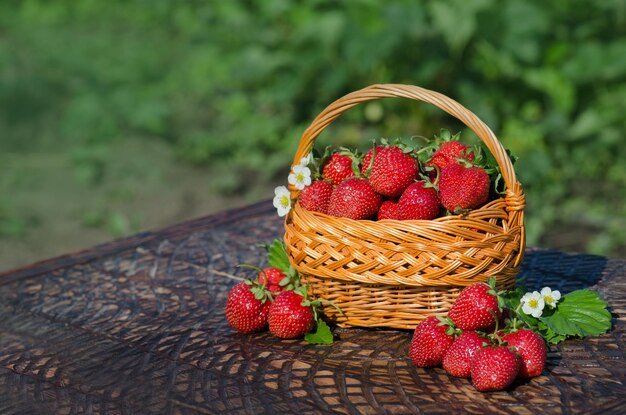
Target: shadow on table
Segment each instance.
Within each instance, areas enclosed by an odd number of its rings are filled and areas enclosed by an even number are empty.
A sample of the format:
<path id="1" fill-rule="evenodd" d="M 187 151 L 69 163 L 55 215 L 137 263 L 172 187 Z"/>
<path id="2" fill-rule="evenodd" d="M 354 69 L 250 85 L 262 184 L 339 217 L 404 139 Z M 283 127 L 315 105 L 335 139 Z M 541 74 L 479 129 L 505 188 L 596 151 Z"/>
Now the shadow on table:
<path id="1" fill-rule="evenodd" d="M 554 290 L 556 289 L 563 293 L 593 286 L 599 282 L 602 277 L 607 262 L 607 258 L 593 255 L 568 253 L 554 250 L 547 250 L 531 249 L 526 251 L 524 260 L 517 278 L 525 285 L 528 290 L 538 290 L 547 286 Z"/>

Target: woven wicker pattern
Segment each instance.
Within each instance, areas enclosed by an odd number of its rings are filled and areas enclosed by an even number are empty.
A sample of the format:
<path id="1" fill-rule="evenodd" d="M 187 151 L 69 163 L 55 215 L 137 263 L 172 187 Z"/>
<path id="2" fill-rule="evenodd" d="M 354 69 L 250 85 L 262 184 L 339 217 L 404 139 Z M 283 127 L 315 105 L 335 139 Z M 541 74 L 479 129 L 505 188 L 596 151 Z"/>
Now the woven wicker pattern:
<path id="1" fill-rule="evenodd" d="M 462 287 L 496 276 L 499 287 L 511 287 L 523 256 L 525 240 L 523 223 L 524 195 L 506 151 L 489 128 L 471 112 L 453 100 L 441 94 L 411 85 L 374 85 L 347 95 L 328 106 L 304 132 L 294 158 L 294 165 L 310 152 L 315 140 L 324 129 L 345 111 L 363 102 L 386 97 L 399 97 L 430 103 L 456 117 L 476 133 L 494 155 L 500 167 L 507 190 L 505 196 L 462 216 L 448 216 L 429 221 L 357 221 L 304 210 L 297 203 L 285 220 L 285 242 L 294 267 L 300 272 L 314 295 L 332 301 L 343 309 L 344 315 L 338 315 L 334 308 L 328 306 L 324 312 L 333 320 L 343 325 L 374 327 L 412 328 L 428 315 L 445 313 Z M 293 197 L 298 195 L 297 189 L 291 188 Z"/>

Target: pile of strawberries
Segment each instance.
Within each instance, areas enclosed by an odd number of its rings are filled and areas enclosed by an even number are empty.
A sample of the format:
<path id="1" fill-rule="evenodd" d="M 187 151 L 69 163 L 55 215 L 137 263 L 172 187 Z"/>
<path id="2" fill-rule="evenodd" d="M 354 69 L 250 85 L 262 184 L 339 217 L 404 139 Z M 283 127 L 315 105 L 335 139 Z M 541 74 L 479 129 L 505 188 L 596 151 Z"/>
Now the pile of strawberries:
<path id="1" fill-rule="evenodd" d="M 472 148 L 468 145 L 459 141 L 459 135 L 452 135 L 444 129 L 441 135 L 422 147 L 414 148 L 400 143 L 390 144 L 385 139 L 362 156 L 350 149 L 340 149 L 312 161 L 313 181 L 301 190 L 298 201 L 303 208 L 337 217 L 343 217 L 358 220 L 364 219 L 377 220 L 389 219 L 402 220 L 431 220 L 449 212 L 457 214 L 481 207 L 490 199 L 495 179 L 492 173 L 494 166 L 485 165 L 481 147 Z"/>
<path id="2" fill-rule="evenodd" d="M 259 271 L 258 276 L 255 280 L 246 279 L 233 287 L 228 296 L 226 307 L 226 317 L 229 324 L 239 332 L 247 334 L 262 331 L 269 327 L 269 331 L 276 336 L 285 339 L 297 338 L 303 336 L 313 328 L 316 314 L 314 302 L 308 300 L 306 290 L 302 287 L 291 287 L 289 279 L 282 270 L 275 267 L 269 267 Z"/>
<path id="3" fill-rule="evenodd" d="M 517 328 L 516 319 L 506 315 L 509 310 L 500 306 L 500 293 L 495 291 L 495 279 L 485 283 L 479 283 L 468 286 L 461 292 L 445 318 L 430 316 L 423 320 L 415 329 L 409 349 L 409 357 L 417 367 L 441 366 L 452 376 L 471 379 L 472 383 L 479 392 L 505 390 L 517 379 L 528 379 L 541 375 L 545 367 L 547 356 L 547 347 L 542 336 L 529 328 Z M 328 326 L 319 318 L 318 310 L 321 301 L 308 299 L 305 286 L 298 286 L 298 278 L 289 277 L 279 268 L 269 267 L 259 271 L 256 279 L 240 282 L 231 289 L 226 303 L 226 317 L 229 324 L 240 333 L 248 334 L 262 331 L 269 328 L 269 332 L 280 338 L 291 339 L 304 336 L 309 343 L 332 344 L 333 336 Z M 313 338 L 309 338 L 314 327 L 316 331 Z M 505 325 L 505 316 L 508 323 L 504 329 L 498 328 Z"/>
<path id="4" fill-rule="evenodd" d="M 516 328 L 515 320 L 503 330 L 498 329 L 504 325 L 504 314 L 499 302 L 494 280 L 488 284 L 479 283 L 468 286 L 461 292 L 445 318 L 431 316 L 422 321 L 415 329 L 409 351 L 409 356 L 416 366 L 423 367 L 441 366 L 452 376 L 470 379 L 478 391 L 493 391 L 506 389 L 517 379 L 528 379 L 538 376 L 543 372 L 547 357 L 547 348 L 542 336 L 536 332 L 527 328 Z"/>

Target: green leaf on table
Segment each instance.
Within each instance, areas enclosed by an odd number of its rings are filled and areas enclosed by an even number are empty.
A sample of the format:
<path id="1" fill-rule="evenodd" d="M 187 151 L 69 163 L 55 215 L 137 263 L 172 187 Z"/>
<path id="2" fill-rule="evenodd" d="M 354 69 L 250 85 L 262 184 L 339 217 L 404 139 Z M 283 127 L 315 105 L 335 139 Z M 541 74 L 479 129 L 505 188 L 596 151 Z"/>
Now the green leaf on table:
<path id="1" fill-rule="evenodd" d="M 512 310 L 516 310 L 520 303 L 522 297 L 526 291 L 523 287 L 518 286 L 514 289 L 505 291 L 500 297 L 504 303 L 504 307 Z"/>
<path id="2" fill-rule="evenodd" d="M 601 299 L 598 293 L 594 291 L 586 289 L 580 289 L 564 295 L 553 314 L 545 317 L 541 317 L 540 320 L 547 328 L 547 339 L 552 338 L 556 340 L 562 337 L 576 336 L 577 337 L 596 336 L 604 333 L 611 328 L 611 313 L 606 309 L 607 303 Z"/>
<path id="3" fill-rule="evenodd" d="M 318 320 L 316 326 L 316 331 L 305 334 L 305 341 L 311 344 L 332 344 L 334 340 L 334 336 L 328 325 L 322 320 Z"/>
<path id="4" fill-rule="evenodd" d="M 269 266 L 277 268 L 284 272 L 285 274 L 289 274 L 290 264 L 289 259 L 283 242 L 277 239 L 270 245 L 267 245 L 266 248 L 268 252 L 267 257 Z"/>
<path id="5" fill-rule="evenodd" d="M 538 325 L 536 330 L 541 334 L 548 343 L 553 344 L 557 344 L 567 339 L 567 335 L 558 334 L 553 331 L 543 322 L 539 321 Z"/>

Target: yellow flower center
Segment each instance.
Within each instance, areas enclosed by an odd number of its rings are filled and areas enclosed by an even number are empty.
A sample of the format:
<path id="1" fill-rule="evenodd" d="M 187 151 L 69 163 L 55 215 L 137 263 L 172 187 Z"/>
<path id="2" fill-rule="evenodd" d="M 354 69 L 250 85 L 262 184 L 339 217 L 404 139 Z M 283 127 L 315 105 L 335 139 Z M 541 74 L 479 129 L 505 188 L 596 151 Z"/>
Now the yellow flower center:
<path id="1" fill-rule="evenodd" d="M 289 203 L 290 201 L 288 196 L 284 196 L 280 198 L 280 202 L 281 206 L 285 208 L 289 206 Z"/>
<path id="2" fill-rule="evenodd" d="M 528 305 L 532 308 L 537 308 L 538 306 L 538 300 L 534 298 L 533 298 L 529 300 Z"/>

